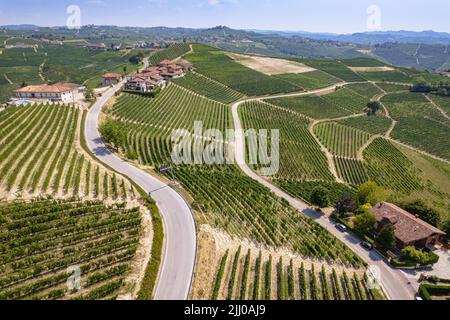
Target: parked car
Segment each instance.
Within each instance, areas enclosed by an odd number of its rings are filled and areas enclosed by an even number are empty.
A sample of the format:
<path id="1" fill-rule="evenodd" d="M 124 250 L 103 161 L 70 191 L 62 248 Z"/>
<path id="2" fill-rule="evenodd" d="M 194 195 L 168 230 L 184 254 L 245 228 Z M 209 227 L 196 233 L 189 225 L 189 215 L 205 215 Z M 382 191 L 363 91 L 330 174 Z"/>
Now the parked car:
<path id="1" fill-rule="evenodd" d="M 369 243 L 364 241 L 365 242 L 361 242 L 360 245 L 365 249 L 369 251 L 371 251 L 373 249 L 373 245 Z"/>
<path id="2" fill-rule="evenodd" d="M 347 227 L 345 225 L 341 224 L 337 224 L 336 227 L 339 231 L 343 232 L 347 232 Z"/>

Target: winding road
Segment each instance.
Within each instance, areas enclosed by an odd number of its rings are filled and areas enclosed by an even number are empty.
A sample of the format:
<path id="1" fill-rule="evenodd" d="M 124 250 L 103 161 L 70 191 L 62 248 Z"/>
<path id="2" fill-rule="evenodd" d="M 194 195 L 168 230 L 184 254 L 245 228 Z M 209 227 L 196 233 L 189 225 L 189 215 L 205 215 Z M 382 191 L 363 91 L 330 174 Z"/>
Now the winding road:
<path id="1" fill-rule="evenodd" d="M 232 114 L 236 133 L 235 152 L 236 162 L 244 173 L 269 189 L 275 194 L 289 202 L 296 209 L 314 220 L 348 246 L 353 251 L 371 266 L 375 266 L 379 272 L 377 276 L 389 298 L 395 300 L 413 300 L 417 290 L 410 284 L 408 279 L 402 271 L 391 267 L 389 265 L 382 256 L 375 251 L 367 251 L 360 246 L 361 240 L 353 234 L 347 233 L 343 233 L 337 230 L 334 223 L 327 218 L 310 209 L 308 205 L 298 199 L 291 196 L 260 176 L 249 168 L 245 160 L 245 138 L 239 116 L 238 108 L 247 101 L 262 100 L 260 99 L 249 99 L 236 102 L 232 107 Z M 301 96 L 311 94 L 315 94 L 323 92 L 327 92 L 345 84 L 344 82 L 327 88 L 294 94 L 279 95 L 276 97 L 284 97 Z"/>
<path id="2" fill-rule="evenodd" d="M 191 209 L 185 200 L 169 186 L 142 170 L 121 159 L 109 150 L 103 141 L 98 130 L 98 121 L 102 108 L 113 95 L 121 89 L 123 81 L 107 91 L 93 106 L 88 113 L 86 121 L 85 134 L 88 147 L 100 161 L 106 164 L 135 182 L 155 200 L 164 221 L 165 241 L 162 264 L 160 268 L 160 272 L 154 295 L 154 300 L 184 300 L 188 299 L 193 277 L 196 255 L 196 227 Z"/>

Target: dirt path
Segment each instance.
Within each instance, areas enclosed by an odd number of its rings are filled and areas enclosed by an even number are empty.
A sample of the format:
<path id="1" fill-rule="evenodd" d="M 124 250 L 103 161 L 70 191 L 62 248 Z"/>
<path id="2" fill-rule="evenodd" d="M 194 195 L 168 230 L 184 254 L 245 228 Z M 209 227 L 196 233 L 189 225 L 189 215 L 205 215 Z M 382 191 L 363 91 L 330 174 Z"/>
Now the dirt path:
<path id="1" fill-rule="evenodd" d="M 431 99 L 428 95 L 424 94 L 425 98 L 436 108 L 437 108 L 440 113 L 447 119 L 450 120 L 450 116 L 438 105 Z"/>
<path id="2" fill-rule="evenodd" d="M 10 80 L 6 74 L 4 74 L 4 77 L 9 84 L 13 85 L 14 83 Z"/>
<path id="3" fill-rule="evenodd" d="M 46 81 L 44 74 L 44 70 L 45 64 L 47 60 L 47 53 L 45 53 L 45 57 L 43 62 L 39 67 L 39 76 L 43 82 L 47 82 Z"/>

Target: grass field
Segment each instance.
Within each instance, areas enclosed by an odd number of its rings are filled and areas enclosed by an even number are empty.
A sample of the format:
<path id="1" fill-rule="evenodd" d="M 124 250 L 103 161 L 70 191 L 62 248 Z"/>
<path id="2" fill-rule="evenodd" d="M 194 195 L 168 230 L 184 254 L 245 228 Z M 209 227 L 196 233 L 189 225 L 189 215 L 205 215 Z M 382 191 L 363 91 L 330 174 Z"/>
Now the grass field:
<path id="1" fill-rule="evenodd" d="M 125 286 L 125 280 L 131 269 L 131 263 L 138 247 L 140 234 L 141 214 L 139 207 L 126 209 L 124 205 L 113 205 L 108 207 L 98 201 L 82 202 L 74 200 L 46 200 L 42 199 L 30 203 L 17 201 L 10 203 L 0 202 L 0 236 L 1 240 L 0 251 L 0 299 L 5 300 L 23 300 L 84 299 L 92 300 L 105 299 L 115 299 Z M 78 266 L 81 273 L 81 290 L 70 292 L 66 283 L 68 278 L 73 272 L 68 272 L 68 267 Z"/>

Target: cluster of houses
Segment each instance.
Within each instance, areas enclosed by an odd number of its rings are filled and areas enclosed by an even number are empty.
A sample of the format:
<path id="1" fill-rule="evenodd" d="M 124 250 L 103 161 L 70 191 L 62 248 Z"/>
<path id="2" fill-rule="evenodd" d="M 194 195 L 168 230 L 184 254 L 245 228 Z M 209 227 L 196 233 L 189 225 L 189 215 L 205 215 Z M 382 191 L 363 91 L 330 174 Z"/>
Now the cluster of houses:
<path id="1" fill-rule="evenodd" d="M 183 77 L 189 69 L 192 69 L 193 65 L 189 63 L 174 63 L 168 60 L 164 60 L 156 66 L 152 66 L 141 71 L 141 72 L 132 74 L 128 76 L 127 75 L 125 89 L 130 90 L 144 92 L 150 92 L 157 87 L 163 88 L 166 83 L 166 79 L 174 79 Z M 105 83 L 109 81 L 110 77 L 104 78 Z M 119 77 L 114 81 L 120 82 Z M 111 77 L 111 74 L 107 75 Z"/>

